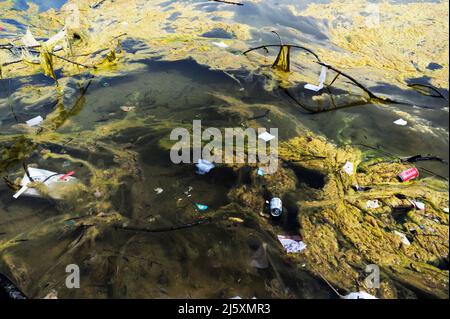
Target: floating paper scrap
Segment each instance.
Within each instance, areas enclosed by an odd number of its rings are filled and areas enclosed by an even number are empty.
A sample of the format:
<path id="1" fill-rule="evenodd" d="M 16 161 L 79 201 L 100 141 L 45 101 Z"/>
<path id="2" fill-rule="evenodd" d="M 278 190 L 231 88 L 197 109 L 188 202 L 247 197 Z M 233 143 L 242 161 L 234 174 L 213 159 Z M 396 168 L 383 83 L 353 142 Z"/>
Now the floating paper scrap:
<path id="1" fill-rule="evenodd" d="M 162 188 L 155 188 L 154 191 L 157 192 L 155 193 L 159 195 L 160 194 L 164 191 L 163 190 Z"/>
<path id="2" fill-rule="evenodd" d="M 197 164 L 196 165 L 198 174 L 203 175 L 210 172 L 210 170 L 214 168 L 215 166 L 214 164 L 206 160 L 200 159 L 199 159 Z"/>
<path id="3" fill-rule="evenodd" d="M 258 138 L 259 138 L 265 141 L 266 142 L 267 142 L 273 139 L 274 137 L 275 139 L 275 136 L 271 134 L 266 131 L 264 132 L 260 134 L 259 134 Z"/>
<path id="4" fill-rule="evenodd" d="M 343 167 L 343 169 L 347 174 L 351 176 L 352 175 L 353 175 L 354 166 L 352 162 L 347 161 Z"/>
<path id="5" fill-rule="evenodd" d="M 373 209 L 375 209 L 379 207 L 380 205 L 379 206 L 379 201 L 377 200 L 368 200 L 366 204 L 366 208 Z"/>
<path id="6" fill-rule="evenodd" d="M 343 297 L 343 299 L 379 299 L 374 296 L 362 291 L 358 292 L 353 292 Z"/>
<path id="7" fill-rule="evenodd" d="M 443 212 L 449 213 L 449 207 L 447 207 L 443 209 L 445 211 Z"/>
<path id="8" fill-rule="evenodd" d="M 27 47 L 33 47 L 40 46 L 39 42 L 36 41 L 36 40 L 29 29 L 27 29 L 25 36 L 21 38 L 22 43 Z"/>
<path id="9" fill-rule="evenodd" d="M 212 44 L 218 47 L 223 48 L 228 48 L 229 46 L 223 42 L 213 42 Z"/>
<path id="10" fill-rule="evenodd" d="M 301 241 L 299 236 L 289 236 L 277 235 L 278 238 L 282 245 L 285 249 L 287 253 L 297 253 L 302 251 L 306 248 L 306 244 L 305 243 Z"/>
<path id="11" fill-rule="evenodd" d="M 257 170 L 257 175 L 262 176 L 264 176 L 264 172 L 263 169 L 259 168 Z"/>
<path id="12" fill-rule="evenodd" d="M 69 182 L 74 182 L 78 180 L 72 176 L 68 176 L 61 180 L 61 176 L 65 176 L 65 175 L 46 170 L 39 169 L 35 168 L 28 168 L 28 172 L 34 181 L 44 183 L 49 189 L 49 196 L 55 199 L 61 199 L 62 194 L 58 194 L 55 187 L 63 184 Z M 25 172 L 20 185 L 22 187 L 13 197 L 17 199 L 19 196 L 24 195 L 34 197 L 43 197 L 36 189 L 27 187 L 30 182 L 30 180 Z"/>
<path id="13" fill-rule="evenodd" d="M 125 112 L 129 112 L 135 110 L 135 106 L 121 106 L 120 109 Z"/>
<path id="14" fill-rule="evenodd" d="M 402 119 L 399 119 L 393 122 L 393 123 L 397 125 L 404 126 L 405 126 L 409 123 L 407 121 Z"/>
<path id="15" fill-rule="evenodd" d="M 425 204 L 423 202 L 417 201 L 411 201 L 414 206 L 418 209 L 420 210 L 424 210 L 425 208 Z"/>
<path id="16" fill-rule="evenodd" d="M 394 234 L 400 237 L 402 243 L 409 246 L 411 244 L 409 240 L 407 239 L 406 235 L 400 232 L 396 231 L 394 231 Z"/>
<path id="17" fill-rule="evenodd" d="M 27 121 L 26 122 L 27 125 L 31 127 L 36 126 L 42 123 L 44 120 L 41 116 L 37 116 L 37 117 L 31 119 Z"/>
<path id="18" fill-rule="evenodd" d="M 325 80 L 326 80 L 327 72 L 327 67 L 323 66 L 322 67 L 321 72 L 319 78 L 319 84 L 318 86 L 311 84 L 307 84 L 303 87 L 306 89 L 311 90 L 317 92 L 321 90 L 323 88 Z"/>

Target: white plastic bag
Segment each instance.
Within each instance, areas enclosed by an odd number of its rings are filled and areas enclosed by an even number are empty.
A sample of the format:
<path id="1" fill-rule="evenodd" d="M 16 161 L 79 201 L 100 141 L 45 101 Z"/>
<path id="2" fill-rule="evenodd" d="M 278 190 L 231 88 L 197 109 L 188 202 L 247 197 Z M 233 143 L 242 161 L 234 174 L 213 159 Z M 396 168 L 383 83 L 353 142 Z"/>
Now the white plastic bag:
<path id="1" fill-rule="evenodd" d="M 65 174 L 56 173 L 51 171 L 35 168 L 29 167 L 28 171 L 32 179 L 36 182 L 40 182 L 47 186 L 48 190 L 48 194 L 51 198 L 56 199 L 62 199 L 63 194 L 61 191 L 63 187 L 68 185 L 68 183 L 77 183 L 78 181 L 75 177 L 69 176 L 65 176 Z M 37 189 L 31 188 L 27 186 L 31 181 L 25 173 L 20 184 L 22 187 L 13 197 L 17 199 L 21 195 L 25 196 L 36 197 L 42 198 L 43 196 Z M 60 178 L 64 177 L 64 179 Z"/>

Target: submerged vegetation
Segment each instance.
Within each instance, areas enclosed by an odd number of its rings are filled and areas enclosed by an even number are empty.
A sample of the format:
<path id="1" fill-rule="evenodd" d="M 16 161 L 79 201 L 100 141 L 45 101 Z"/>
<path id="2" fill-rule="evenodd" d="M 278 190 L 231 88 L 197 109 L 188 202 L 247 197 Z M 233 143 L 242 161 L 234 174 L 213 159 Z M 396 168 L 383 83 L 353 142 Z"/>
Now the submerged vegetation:
<path id="1" fill-rule="evenodd" d="M 342 52 L 313 43 L 309 46 L 282 43 L 265 45 L 254 40 L 255 27 L 232 20 L 241 3 L 230 1 L 209 1 L 208 5 L 223 6 L 209 11 L 194 3 L 134 0 L 94 1 L 69 1 L 59 10 L 41 11 L 31 3 L 26 11 L 13 10 L 12 1 L 0 2 L 0 20 L 15 21 L 29 29 L 8 23 L 5 37 L 0 37 L 0 110 L 8 109 L 0 134 L 0 173 L 3 179 L 0 213 L 0 272 L 6 274 L 30 297 L 41 298 L 55 290 L 63 297 L 231 297 L 238 294 L 248 297 L 311 298 L 336 296 L 323 284 L 322 277 L 343 293 L 364 290 L 380 298 L 448 298 L 449 218 L 448 180 L 422 168 L 420 178 L 402 183 L 397 175 L 416 164 L 390 156 L 379 147 L 365 148 L 351 142 L 336 144 L 308 128 L 289 107 L 319 113 L 360 105 L 391 108 L 397 104 L 425 108 L 429 106 L 387 95 L 372 88 L 382 79 L 408 92 L 420 92 L 421 101 L 448 110 L 448 98 L 442 93 L 448 86 L 448 43 L 442 40 L 442 15 L 448 14 L 448 3 L 381 4 L 387 16 L 382 30 L 363 27 L 357 11 L 364 8 L 361 1 L 310 4 L 304 11 L 288 6 L 295 17 L 329 18 L 329 41 Z M 276 174 L 259 176 L 256 165 L 225 164 L 200 181 L 190 165 L 176 168 L 167 163 L 171 145 L 168 137 L 173 127 L 187 127 L 198 117 L 219 127 L 229 126 L 256 127 L 277 125 L 286 129 L 279 149 L 280 163 Z M 247 83 L 262 83 L 262 95 L 275 92 L 277 100 L 251 102 L 251 94 L 236 98 L 227 86 L 200 98 L 209 87 L 194 88 L 179 78 L 170 78 L 147 61 L 172 62 L 190 60 L 226 76 L 241 93 Z M 56 170 L 67 167 L 75 169 L 78 182 L 61 189 L 57 197 L 42 182 L 29 184 L 43 195 L 35 209 L 31 200 L 11 202 L 28 167 L 43 167 Z M 148 94 L 138 92 L 136 79 L 119 111 L 104 107 L 101 118 L 91 106 L 107 98 L 94 92 L 109 89 L 110 83 L 146 71 L 158 73 Z M 79 291 L 64 288 L 65 265 L 78 261 L 88 283 Z M 285 254 L 275 236 L 282 232 L 301 236 L 308 248 L 301 254 Z M 274 194 L 283 199 L 287 218 L 277 223 L 267 218 L 265 199 Z M 317 82 L 317 67 L 324 67 L 335 76 L 320 92 L 305 92 L 304 84 Z M 364 286 L 365 266 L 374 263 L 381 268 L 381 289 Z M 46 116 L 38 128 L 23 124 L 35 108 Z M 202 34 L 220 28 L 233 36 L 229 39 L 208 38 Z M 209 211 L 199 211 L 190 196 L 213 202 Z M 336 10 L 349 17 L 356 27 L 350 28 L 335 19 Z M 442 69 L 427 71 L 429 48 Z M 402 26 L 403 17 L 400 11 L 419 16 Z M 410 83 L 424 75 L 430 78 L 430 84 Z M 422 33 L 413 22 L 426 23 L 429 33 Z M 425 22 L 428 13 L 437 14 L 436 24 Z M 342 169 L 348 161 L 355 165 L 350 174 Z M 296 102 L 290 104 L 280 97 L 283 92 Z M 367 208 L 367 202 L 377 200 L 378 208 Z M 419 209 L 413 201 L 425 202 L 426 210 Z M 405 31 L 405 38 L 398 37 L 398 27 Z M 241 4 L 263 5 L 256 0 Z M 419 33 L 423 38 L 420 45 L 415 45 Z"/>

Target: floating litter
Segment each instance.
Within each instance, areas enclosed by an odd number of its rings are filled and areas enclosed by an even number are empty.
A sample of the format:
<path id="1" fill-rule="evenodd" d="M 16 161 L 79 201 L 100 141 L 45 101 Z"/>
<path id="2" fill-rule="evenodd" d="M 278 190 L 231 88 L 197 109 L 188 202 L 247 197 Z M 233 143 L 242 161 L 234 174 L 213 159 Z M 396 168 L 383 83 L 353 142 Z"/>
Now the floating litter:
<path id="1" fill-rule="evenodd" d="M 26 122 L 27 125 L 31 127 L 37 126 L 37 125 L 41 124 L 44 120 L 41 116 L 37 116 L 37 117 L 31 119 L 27 121 Z"/>
<path id="2" fill-rule="evenodd" d="M 379 201 L 377 200 L 368 200 L 366 203 L 366 208 L 372 209 L 376 209 L 376 208 L 380 207 Z"/>
<path id="3" fill-rule="evenodd" d="M 407 121 L 402 119 L 399 119 L 393 122 L 393 123 L 400 126 L 405 126 L 409 123 Z"/>
<path id="4" fill-rule="evenodd" d="M 311 90 L 317 92 L 321 90 L 324 86 L 324 83 L 326 79 L 327 71 L 327 67 L 323 66 L 322 67 L 321 72 L 319 78 L 319 84 L 318 86 L 311 84 L 307 84 L 303 87 L 306 89 Z"/>
<path id="5" fill-rule="evenodd" d="M 394 234 L 400 237 L 402 243 L 409 246 L 411 244 L 409 240 L 407 239 L 406 235 L 400 232 L 396 231 L 394 231 Z"/>
<path id="6" fill-rule="evenodd" d="M 399 179 L 403 182 L 406 182 L 412 179 L 414 179 L 418 177 L 419 176 L 419 172 L 417 168 L 415 167 L 411 168 L 410 168 L 402 172 L 398 175 Z"/>
<path id="7" fill-rule="evenodd" d="M 228 48 L 229 46 L 223 42 L 213 42 L 213 46 L 214 45 L 220 48 Z"/>
<path id="8" fill-rule="evenodd" d="M 197 203 L 195 203 L 195 205 L 200 211 L 204 211 L 208 209 L 209 207 L 206 205 L 201 204 Z"/>
<path id="9" fill-rule="evenodd" d="M 215 165 L 207 160 L 199 159 L 197 164 L 196 165 L 198 174 L 203 175 L 207 173 L 209 173 L 209 171 L 215 167 Z"/>
<path id="10" fill-rule="evenodd" d="M 421 210 L 425 210 L 425 205 L 424 203 L 419 201 L 414 201 L 414 200 L 410 202 L 418 209 Z"/>
<path id="11" fill-rule="evenodd" d="M 343 167 L 343 169 L 347 174 L 351 176 L 352 174 L 353 176 L 354 167 L 353 163 L 348 161 L 347 161 Z"/>
<path id="12" fill-rule="evenodd" d="M 275 139 L 275 136 L 271 134 L 266 131 L 264 132 L 260 134 L 259 134 L 258 138 L 259 138 L 265 141 L 266 142 L 267 142 L 273 139 L 274 137 Z"/>
<path id="13" fill-rule="evenodd" d="M 120 109 L 125 112 L 129 112 L 135 110 L 135 106 L 121 106 Z"/>
<path id="14" fill-rule="evenodd" d="M 264 176 L 264 171 L 260 168 L 258 168 L 256 172 L 257 172 L 257 175 L 262 176 Z"/>
<path id="15" fill-rule="evenodd" d="M 289 236 L 277 235 L 278 238 L 287 253 L 298 253 L 306 249 L 306 244 L 302 241 L 301 241 L 299 236 Z"/>
<path id="16" fill-rule="evenodd" d="M 67 185 L 67 183 L 73 183 L 78 181 L 77 179 L 67 174 L 62 174 L 46 170 L 35 168 L 28 168 L 28 172 L 34 181 L 42 183 L 47 186 L 48 190 L 48 194 L 51 198 L 56 199 L 61 199 L 63 194 L 60 191 L 60 186 Z M 43 196 L 37 189 L 26 186 L 31 182 L 29 178 L 26 173 L 25 173 L 20 184 L 22 187 L 13 197 L 17 199 L 19 196 L 24 195 L 32 197 L 38 197 L 42 198 Z M 64 180 L 60 179 L 64 176 Z"/>
<path id="17" fill-rule="evenodd" d="M 70 171 L 72 172 L 69 172 L 64 175 L 60 177 L 60 180 L 64 180 L 68 177 L 73 175 L 74 174 L 76 173 L 74 171 Z"/>

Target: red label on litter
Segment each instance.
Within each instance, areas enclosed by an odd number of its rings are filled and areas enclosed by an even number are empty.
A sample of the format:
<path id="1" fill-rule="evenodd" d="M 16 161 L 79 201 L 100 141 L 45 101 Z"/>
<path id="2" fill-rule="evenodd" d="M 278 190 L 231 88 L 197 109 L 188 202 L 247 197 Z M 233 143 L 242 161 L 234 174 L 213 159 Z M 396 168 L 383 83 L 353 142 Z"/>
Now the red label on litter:
<path id="1" fill-rule="evenodd" d="M 404 171 L 398 175 L 401 181 L 405 182 L 409 180 L 417 178 L 419 176 L 419 172 L 417 168 L 414 167 Z"/>
<path id="2" fill-rule="evenodd" d="M 68 177 L 76 173 L 74 171 L 70 171 L 72 172 L 69 172 L 66 174 L 60 177 L 61 180 L 63 180 Z"/>

